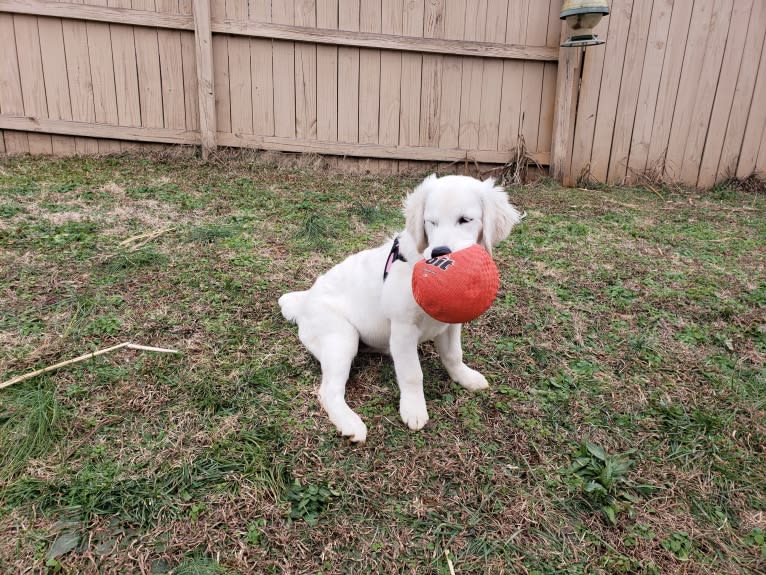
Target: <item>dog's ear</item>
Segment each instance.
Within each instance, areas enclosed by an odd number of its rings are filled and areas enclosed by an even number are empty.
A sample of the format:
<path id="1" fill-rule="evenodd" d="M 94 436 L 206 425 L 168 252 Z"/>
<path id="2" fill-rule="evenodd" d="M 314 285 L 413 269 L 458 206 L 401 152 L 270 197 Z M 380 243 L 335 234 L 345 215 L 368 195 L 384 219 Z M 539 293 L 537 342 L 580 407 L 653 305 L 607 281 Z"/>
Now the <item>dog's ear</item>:
<path id="1" fill-rule="evenodd" d="M 406 230 L 414 240 L 417 247 L 418 252 L 424 251 L 428 244 L 428 239 L 425 232 L 424 215 L 425 203 L 429 188 L 437 179 L 437 175 L 433 174 L 425 179 L 414 191 L 407 196 L 404 207 L 405 223 Z"/>
<path id="2" fill-rule="evenodd" d="M 506 238 L 514 226 L 522 220 L 523 215 L 510 204 L 507 195 L 502 186 L 496 186 L 493 178 L 482 181 L 482 189 L 481 196 L 483 212 L 482 219 L 482 230 L 481 245 L 491 254 L 492 248 Z"/>

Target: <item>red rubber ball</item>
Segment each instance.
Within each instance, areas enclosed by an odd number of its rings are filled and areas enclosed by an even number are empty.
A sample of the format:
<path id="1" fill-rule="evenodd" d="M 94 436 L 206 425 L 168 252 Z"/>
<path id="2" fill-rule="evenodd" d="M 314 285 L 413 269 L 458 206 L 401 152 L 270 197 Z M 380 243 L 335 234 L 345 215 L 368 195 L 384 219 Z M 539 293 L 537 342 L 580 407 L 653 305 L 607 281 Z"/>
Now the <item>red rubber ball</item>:
<path id="1" fill-rule="evenodd" d="M 417 262 L 414 267 L 412 277 L 412 289 L 415 300 L 428 315 L 437 320 L 446 323 L 464 323 L 478 317 L 490 307 L 496 296 L 499 286 L 499 276 L 497 268 L 490 254 L 477 243 L 468 248 L 445 255 Z"/>

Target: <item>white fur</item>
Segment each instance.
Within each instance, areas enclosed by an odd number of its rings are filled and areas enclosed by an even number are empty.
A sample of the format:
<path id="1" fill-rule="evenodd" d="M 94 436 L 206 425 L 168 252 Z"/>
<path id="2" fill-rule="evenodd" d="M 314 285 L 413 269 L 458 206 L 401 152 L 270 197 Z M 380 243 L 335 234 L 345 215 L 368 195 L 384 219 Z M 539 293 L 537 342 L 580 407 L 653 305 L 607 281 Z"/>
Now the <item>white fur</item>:
<path id="1" fill-rule="evenodd" d="M 322 374 L 319 396 L 321 404 L 341 434 L 357 442 L 366 441 L 367 427 L 361 419 L 345 402 L 345 388 L 352 361 L 358 351 L 359 343 L 392 356 L 400 393 L 400 416 L 413 431 L 422 428 L 429 420 L 423 390 L 423 376 L 418 355 L 418 343 L 433 339 L 443 364 L 452 379 L 470 391 L 488 387 L 485 377 L 462 362 L 461 325 L 441 323 L 427 316 L 414 300 L 411 290 L 412 268 L 419 259 L 428 258 L 435 247 L 447 245 L 453 252 L 478 242 L 489 251 L 507 236 L 523 216 L 509 203 L 505 192 L 490 179 L 483 181 L 464 176 L 446 176 L 439 179 L 434 174 L 425 179 L 405 200 L 406 229 L 399 235 L 400 251 L 408 262 L 396 261 L 384 282 L 383 271 L 393 241 L 352 255 L 319 277 L 309 290 L 284 294 L 279 300 L 283 317 L 298 324 L 300 340 L 321 364 Z"/>

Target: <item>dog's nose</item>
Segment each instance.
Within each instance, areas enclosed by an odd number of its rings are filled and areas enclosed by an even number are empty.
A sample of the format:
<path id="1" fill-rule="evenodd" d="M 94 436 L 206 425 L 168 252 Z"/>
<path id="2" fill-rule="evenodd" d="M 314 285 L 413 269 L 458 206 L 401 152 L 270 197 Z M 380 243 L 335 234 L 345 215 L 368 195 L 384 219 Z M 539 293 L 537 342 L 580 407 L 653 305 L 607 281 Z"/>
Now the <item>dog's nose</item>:
<path id="1" fill-rule="evenodd" d="M 451 253 L 451 249 L 447 246 L 440 246 L 433 248 L 431 251 L 431 257 L 438 257 L 446 255 Z"/>

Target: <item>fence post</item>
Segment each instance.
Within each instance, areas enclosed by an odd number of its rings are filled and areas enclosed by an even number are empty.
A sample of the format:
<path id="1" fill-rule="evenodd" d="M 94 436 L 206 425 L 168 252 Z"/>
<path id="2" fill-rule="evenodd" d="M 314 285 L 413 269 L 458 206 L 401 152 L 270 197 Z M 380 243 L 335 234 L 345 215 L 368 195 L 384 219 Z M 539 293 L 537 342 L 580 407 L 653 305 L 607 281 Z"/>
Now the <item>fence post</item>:
<path id="1" fill-rule="evenodd" d="M 210 0 L 193 0 L 193 10 L 195 29 L 196 63 L 197 71 L 199 106 L 199 118 L 202 153 L 203 159 L 207 159 L 210 152 L 216 150 L 216 121 L 213 64 Z"/>
<path id="2" fill-rule="evenodd" d="M 576 116 L 584 52 L 584 48 L 560 48 L 559 54 L 556 95 L 552 140 L 550 169 L 552 177 L 564 186 L 571 187 L 575 184 L 571 169 Z"/>

